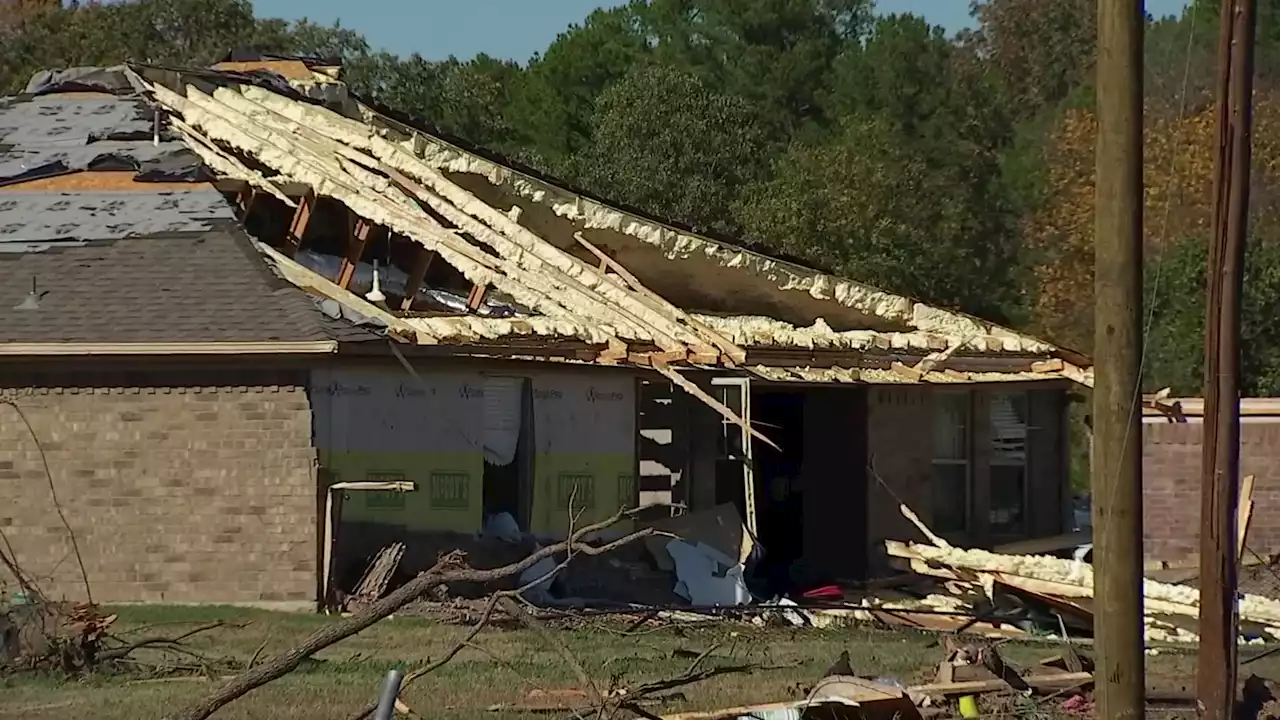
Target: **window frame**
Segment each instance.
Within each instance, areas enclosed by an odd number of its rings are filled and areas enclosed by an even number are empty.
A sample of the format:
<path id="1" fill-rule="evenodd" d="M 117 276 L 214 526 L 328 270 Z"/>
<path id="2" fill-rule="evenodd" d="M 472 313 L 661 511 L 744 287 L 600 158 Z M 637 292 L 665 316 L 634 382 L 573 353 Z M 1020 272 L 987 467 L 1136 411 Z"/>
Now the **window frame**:
<path id="1" fill-rule="evenodd" d="M 1031 521 L 1031 505 L 1032 435 L 1033 427 L 1031 413 L 1032 402 L 1031 391 L 1025 388 L 1016 390 L 1002 389 L 992 390 L 987 393 L 987 403 L 988 423 L 991 424 L 990 415 L 996 397 L 1000 395 L 1021 397 L 1023 411 L 1022 424 L 1024 433 L 1022 459 L 1020 463 L 997 458 L 993 447 L 989 449 L 990 454 L 987 460 L 988 470 L 988 487 L 991 488 L 995 477 L 992 468 L 1022 468 L 1020 500 L 1020 515 L 1017 528 L 1010 532 L 999 532 L 989 516 L 986 520 L 986 535 L 993 541 L 1013 541 L 1027 537 L 1030 533 Z M 994 433 L 991 440 L 994 444 Z"/>
<path id="2" fill-rule="evenodd" d="M 933 516 L 937 517 L 937 509 L 932 505 L 937 496 L 934 485 L 937 481 L 932 469 L 938 466 L 955 467 L 962 466 L 964 470 L 963 485 L 963 521 L 959 529 L 936 530 L 945 535 L 950 534 L 954 537 L 971 536 L 975 520 L 974 513 L 974 487 L 975 465 L 974 440 L 975 410 L 974 393 L 971 389 L 955 390 L 937 390 L 931 419 L 930 486 L 930 502 Z M 940 457 L 937 444 L 937 424 L 943 417 L 941 402 L 937 402 L 943 398 L 963 398 L 964 404 L 961 426 L 964 434 L 962 445 L 963 449 L 961 458 Z"/>

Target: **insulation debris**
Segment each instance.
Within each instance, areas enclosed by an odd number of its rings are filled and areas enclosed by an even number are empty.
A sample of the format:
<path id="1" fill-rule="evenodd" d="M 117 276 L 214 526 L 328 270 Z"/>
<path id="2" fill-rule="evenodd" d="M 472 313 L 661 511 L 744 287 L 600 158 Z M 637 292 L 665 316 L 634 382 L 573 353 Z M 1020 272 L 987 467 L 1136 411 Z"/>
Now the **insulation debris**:
<path id="1" fill-rule="evenodd" d="M 1059 363 L 1053 372 L 1037 372 L 1017 379 L 1039 379 L 1049 374 L 1088 383 L 1087 371 L 1064 362 L 1053 345 L 980 321 L 699 238 L 662 229 L 656 235 L 639 219 L 551 188 L 507 168 L 477 166 L 487 162 L 414 131 L 407 133 L 363 106 L 355 117 L 243 81 L 205 92 L 189 84 L 182 88 L 151 85 L 134 75 L 175 118 L 190 142 L 248 156 L 276 173 L 270 181 L 304 184 L 318 194 L 341 201 L 357 214 L 425 245 L 478 286 L 490 285 L 510 295 L 517 303 L 555 322 L 577 322 L 593 342 L 601 338 L 612 347 L 630 342 L 653 343 L 664 353 L 684 352 L 701 364 L 741 363 L 744 347 L 935 353 L 947 352 L 1039 356 Z M 588 218 L 585 226 L 607 225 L 662 246 L 672 240 L 724 260 L 726 266 L 780 277 L 779 289 L 803 289 L 811 297 L 831 299 L 885 323 L 911 328 L 906 332 L 836 331 L 820 319 L 806 329 L 761 316 L 718 317 L 688 313 L 641 285 L 627 270 L 579 235 L 579 242 L 601 258 L 601 268 L 586 262 L 521 224 L 518 216 L 488 204 L 453 178 L 456 173 L 480 173 L 496 184 L 515 183 L 523 197 L 551 203 L 563 217 Z M 264 182 L 220 157 L 209 161 L 258 187 Z M 936 371 L 924 373 L 928 382 L 983 382 Z M 495 338 L 494 327 L 477 333 Z"/>
<path id="2" fill-rule="evenodd" d="M 885 544 L 889 556 L 905 563 L 915 573 L 948 581 L 950 587 L 972 591 L 986 601 L 999 604 L 1001 596 L 1013 595 L 1042 607 L 1046 617 L 1073 615 L 1091 624 L 1091 614 L 1087 607 L 1093 596 L 1093 568 L 1088 562 L 1047 556 L 1003 554 L 974 549 L 948 548 L 889 540 Z M 1146 624 L 1146 639 L 1155 642 L 1182 642 L 1196 640 L 1195 628 L 1199 613 L 1199 592 L 1196 588 L 1144 579 L 1144 605 L 1149 615 Z M 1255 642 L 1261 637 L 1280 640 L 1280 602 L 1260 596 L 1244 595 L 1239 602 L 1239 617 L 1247 635 L 1241 642 Z"/>

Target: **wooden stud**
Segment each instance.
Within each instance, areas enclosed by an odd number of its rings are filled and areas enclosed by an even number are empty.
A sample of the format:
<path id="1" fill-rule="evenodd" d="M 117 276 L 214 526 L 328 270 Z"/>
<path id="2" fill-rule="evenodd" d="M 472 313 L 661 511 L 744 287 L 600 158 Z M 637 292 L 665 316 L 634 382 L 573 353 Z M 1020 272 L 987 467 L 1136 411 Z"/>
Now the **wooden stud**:
<path id="1" fill-rule="evenodd" d="M 603 364 L 617 364 L 619 361 L 624 360 L 628 357 L 628 348 L 625 342 L 615 337 L 611 336 L 607 339 L 607 348 L 598 354 L 594 361 Z"/>
<path id="2" fill-rule="evenodd" d="M 342 262 L 337 284 L 344 289 L 349 289 L 351 281 L 354 277 L 355 271 L 373 234 L 374 224 L 363 218 L 357 217 L 348 244 L 347 253 Z"/>
<path id="3" fill-rule="evenodd" d="M 424 281 L 426 274 L 437 255 L 435 251 L 422 248 L 418 253 L 407 279 L 402 302 L 400 308 L 401 312 L 407 312 L 412 309 L 413 301 Z"/>
<path id="4" fill-rule="evenodd" d="M 729 362 L 739 364 L 745 362 L 745 350 L 708 326 L 666 300 L 643 285 L 639 279 L 609 255 L 586 239 L 581 232 L 574 233 L 574 238 L 599 260 L 601 276 L 606 276 L 606 269 L 614 272 L 635 292 L 656 304 L 659 311 L 665 314 L 669 311 L 661 306 L 669 306 L 675 317 L 667 318 L 679 324 L 688 325 L 718 346 L 721 352 L 716 352 L 716 359 L 722 353 Z M 698 349 L 699 354 L 715 352 L 711 347 Z M 715 362 L 714 358 L 708 362 Z"/>
<path id="5" fill-rule="evenodd" d="M 299 203 L 292 218 L 286 239 L 284 250 L 284 254 L 292 258 L 300 248 L 305 237 L 306 230 L 315 208 L 316 198 L 313 192 L 308 192 Z"/>
<path id="6" fill-rule="evenodd" d="M 1031 372 L 1040 373 L 1046 373 L 1061 372 L 1065 369 L 1065 364 L 1063 360 L 1054 358 L 1049 360 L 1034 362 L 1031 367 Z"/>
<path id="7" fill-rule="evenodd" d="M 473 313 L 478 312 L 483 303 L 488 290 L 488 285 L 474 284 L 468 296 L 467 303 L 467 310 Z"/>
<path id="8" fill-rule="evenodd" d="M 258 194 L 257 188 L 246 184 L 237 194 L 237 203 L 241 212 L 240 218 L 242 223 L 246 222 L 252 210 Z"/>

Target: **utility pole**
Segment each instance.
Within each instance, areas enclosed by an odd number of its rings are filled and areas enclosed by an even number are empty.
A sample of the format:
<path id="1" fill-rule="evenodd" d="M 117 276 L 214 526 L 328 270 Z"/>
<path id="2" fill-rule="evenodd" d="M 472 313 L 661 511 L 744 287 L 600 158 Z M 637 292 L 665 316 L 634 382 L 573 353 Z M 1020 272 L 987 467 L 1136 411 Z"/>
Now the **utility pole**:
<path id="1" fill-rule="evenodd" d="M 1144 717 L 1144 648 L 1142 590 L 1142 549 L 1140 368 L 1142 341 L 1143 174 L 1143 37 L 1145 18 L 1142 0 L 1098 0 L 1097 83 L 1098 140 L 1096 158 L 1095 251 L 1095 322 L 1094 453 L 1091 482 L 1093 523 L 1097 717 L 1109 720 L 1137 720 Z"/>
<path id="2" fill-rule="evenodd" d="M 1207 720 L 1232 720 L 1235 701 L 1238 635 L 1236 606 L 1237 574 L 1236 521 L 1239 475 L 1239 369 L 1240 311 L 1250 189 L 1252 113 L 1256 0 L 1222 0 L 1220 9 L 1219 74 L 1217 89 L 1217 146 L 1213 195 L 1213 234 L 1210 239 L 1206 307 L 1204 389 L 1205 398 L 1200 546 L 1200 640 L 1197 671 L 1198 713 Z"/>

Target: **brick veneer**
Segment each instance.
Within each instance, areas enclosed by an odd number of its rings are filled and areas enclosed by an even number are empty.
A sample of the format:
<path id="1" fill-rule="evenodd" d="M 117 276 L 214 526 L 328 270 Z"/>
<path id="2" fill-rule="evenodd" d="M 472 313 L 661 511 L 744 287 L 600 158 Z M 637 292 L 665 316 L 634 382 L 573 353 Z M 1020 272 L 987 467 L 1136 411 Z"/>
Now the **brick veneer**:
<path id="1" fill-rule="evenodd" d="M 317 489 L 305 373 L 298 371 L 158 370 L 130 373 L 0 374 L 0 399 L 15 403 L 30 422 L 47 459 L 57 497 L 79 545 L 95 602 L 302 603 L 316 599 Z M 39 448 L 14 409 L 0 403 L 0 527 L 21 566 L 50 596 L 82 599 L 85 589 L 68 534 L 56 510 Z M 13 590 L 12 578 L 0 570 L 0 581 Z"/>
<path id="2" fill-rule="evenodd" d="M 869 568 L 873 574 L 888 572 L 888 559 L 883 548 L 885 539 L 920 542 L 926 540 L 918 529 L 899 512 L 899 501 L 906 502 L 924 523 L 932 525 L 934 513 L 931 483 L 934 438 L 933 433 L 935 401 L 940 391 L 936 387 L 920 386 L 916 387 L 881 387 L 868 389 L 867 422 L 868 455 L 879 478 L 867 474 L 868 506 Z M 1051 536 L 1062 532 L 1064 520 L 1063 502 L 1065 475 L 1063 461 L 1063 394 L 1061 390 L 1033 391 L 1029 432 L 1030 452 L 1027 537 Z M 986 448 L 989 441 L 984 395 L 992 386 L 973 388 L 975 408 L 971 428 L 972 513 L 975 519 L 986 516 L 988 506 L 981 494 L 991 492 L 985 477 L 988 460 Z M 973 522 L 974 532 L 950 538 L 961 545 L 984 547 L 994 543 L 981 523 Z"/>
<path id="3" fill-rule="evenodd" d="M 1200 423 L 1174 423 L 1161 422 L 1144 424 L 1143 466 L 1144 470 L 1144 553 L 1147 560 L 1178 563 L 1193 561 L 1198 557 L 1201 455 L 1204 426 Z M 1241 473 L 1255 475 L 1252 517 L 1246 542 L 1250 549 L 1261 554 L 1280 552 L 1280 422 L 1244 422 L 1241 427 Z"/>

